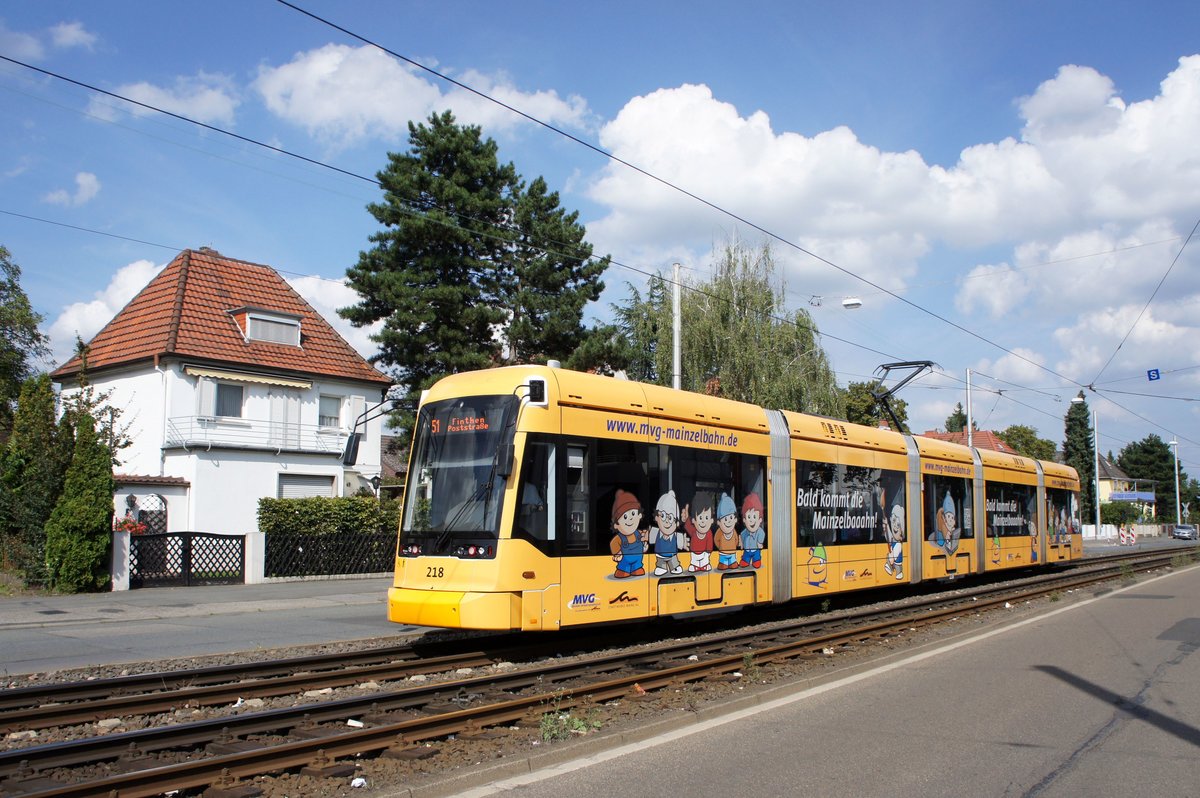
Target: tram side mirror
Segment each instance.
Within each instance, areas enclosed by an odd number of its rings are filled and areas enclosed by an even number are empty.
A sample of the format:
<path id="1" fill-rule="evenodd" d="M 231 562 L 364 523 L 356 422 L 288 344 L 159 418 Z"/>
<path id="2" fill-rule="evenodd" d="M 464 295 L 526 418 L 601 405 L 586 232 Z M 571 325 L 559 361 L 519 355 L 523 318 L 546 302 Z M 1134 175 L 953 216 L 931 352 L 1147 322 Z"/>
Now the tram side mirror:
<path id="1" fill-rule="evenodd" d="M 515 453 L 515 446 L 511 443 L 506 443 L 500 445 L 497 451 L 496 458 L 496 475 L 505 478 L 511 475 L 513 468 L 513 464 Z"/>
<path id="2" fill-rule="evenodd" d="M 546 385 L 544 379 L 530 379 L 528 386 L 529 388 L 529 404 L 546 405 Z"/>
<path id="3" fill-rule="evenodd" d="M 359 446 L 362 434 L 356 432 L 350 434 L 347 439 L 345 449 L 343 453 L 342 462 L 344 466 L 352 466 L 356 463 Z"/>

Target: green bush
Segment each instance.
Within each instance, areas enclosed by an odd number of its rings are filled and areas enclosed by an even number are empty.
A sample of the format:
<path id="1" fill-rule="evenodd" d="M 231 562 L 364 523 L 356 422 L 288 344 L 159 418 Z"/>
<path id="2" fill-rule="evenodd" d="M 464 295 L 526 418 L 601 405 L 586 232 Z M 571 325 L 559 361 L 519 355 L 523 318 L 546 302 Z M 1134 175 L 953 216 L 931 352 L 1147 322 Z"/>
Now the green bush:
<path id="1" fill-rule="evenodd" d="M 63 492 L 46 523 L 46 568 L 52 588 L 66 592 L 75 592 L 98 589 L 108 583 L 109 575 L 106 567 L 112 530 L 114 480 L 112 473 L 112 456 L 109 448 L 97 439 L 93 418 L 85 413 L 77 418 L 74 454 L 67 470 Z"/>
<path id="2" fill-rule="evenodd" d="M 352 496 L 348 497 L 314 497 L 294 499 L 263 498 L 259 500 L 258 515 L 258 529 L 266 534 L 277 533 L 318 535 L 359 532 L 397 531 L 399 516 L 398 502 L 391 500 L 382 502 L 374 497 Z"/>
<path id="3" fill-rule="evenodd" d="M 45 548 L 45 525 L 62 493 L 64 476 L 75 446 L 68 430 L 55 422 L 55 400 L 49 376 L 44 374 L 24 381 L 11 435 L 0 460 L 0 562 L 19 571 L 27 585 L 43 586 L 47 583 Z"/>

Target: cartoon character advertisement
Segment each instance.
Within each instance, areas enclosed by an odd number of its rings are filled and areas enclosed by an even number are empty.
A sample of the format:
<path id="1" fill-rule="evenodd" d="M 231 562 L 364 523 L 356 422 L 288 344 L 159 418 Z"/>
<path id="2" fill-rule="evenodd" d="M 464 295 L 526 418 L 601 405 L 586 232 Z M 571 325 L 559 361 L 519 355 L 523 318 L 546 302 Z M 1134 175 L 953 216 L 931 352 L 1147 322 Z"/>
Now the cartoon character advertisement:
<path id="1" fill-rule="evenodd" d="M 934 553 L 946 557 L 946 571 L 951 574 L 957 570 L 957 557 L 962 540 L 973 538 L 970 482 L 966 479 L 936 475 L 926 475 L 924 483 L 926 544 Z"/>
<path id="2" fill-rule="evenodd" d="M 985 500 L 985 511 L 988 536 L 991 540 L 990 548 L 992 564 L 999 565 L 1003 562 L 1038 562 L 1039 542 L 1036 507 L 1036 489 L 1031 486 L 1002 483 L 989 483 Z M 1012 537 L 1027 537 L 1029 549 L 1027 555 L 1002 544 L 1003 539 Z"/>
<path id="3" fill-rule="evenodd" d="M 905 579 L 904 544 L 907 537 L 905 472 L 816 462 L 803 462 L 799 464 L 796 502 L 797 524 L 797 546 L 810 552 L 807 567 L 809 585 L 824 586 L 829 554 L 828 546 L 833 544 L 886 543 L 886 551 L 883 572 L 898 580 Z"/>
<path id="4" fill-rule="evenodd" d="M 674 488 L 661 494 L 655 504 L 653 515 L 646 519 L 639 499 L 629 490 L 619 489 L 614 494 L 610 515 L 612 535 L 609 548 L 614 564 L 613 579 L 624 579 L 647 575 L 645 556 L 653 554 L 652 576 L 660 577 L 740 569 L 758 569 L 762 567 L 762 550 L 766 547 L 765 508 L 759 492 L 750 492 L 742 497 L 740 507 L 729 491 L 697 490 L 687 503 L 681 504 Z"/>

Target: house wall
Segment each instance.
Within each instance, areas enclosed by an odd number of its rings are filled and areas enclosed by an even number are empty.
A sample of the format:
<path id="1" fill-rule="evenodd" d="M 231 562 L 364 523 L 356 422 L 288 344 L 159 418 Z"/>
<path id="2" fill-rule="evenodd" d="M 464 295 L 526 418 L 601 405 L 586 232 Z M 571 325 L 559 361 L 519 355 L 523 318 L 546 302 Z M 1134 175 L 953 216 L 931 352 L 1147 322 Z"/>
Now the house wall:
<path id="1" fill-rule="evenodd" d="M 168 452 L 167 465 L 173 470 L 187 470 L 193 493 L 189 519 L 188 530 L 224 534 L 245 534 L 257 530 L 258 501 L 264 497 L 277 497 L 280 474 L 318 475 L 332 477 L 335 491 L 343 479 L 343 469 L 339 459 L 317 455 L 293 455 L 285 461 L 276 459 L 271 452 L 215 449 L 187 454 Z"/>
<path id="2" fill-rule="evenodd" d="M 96 395 L 110 394 L 106 404 L 120 411 L 116 426 L 132 441 L 132 445 L 116 453 L 120 461 L 119 471 L 147 475 L 161 475 L 160 464 L 165 408 L 163 398 L 168 375 L 149 368 L 136 371 L 115 371 L 92 377 L 90 381 Z M 61 395 L 64 399 L 79 393 L 78 385 L 62 385 Z"/>
<path id="3" fill-rule="evenodd" d="M 183 485 L 159 485 L 119 484 L 114 495 L 114 506 L 115 518 L 122 518 L 129 510 L 128 497 L 133 496 L 135 501 L 143 505 L 147 496 L 156 495 L 162 498 L 167 507 L 167 532 L 195 531 L 188 524 L 190 517 L 190 487 Z"/>
<path id="4" fill-rule="evenodd" d="M 112 370 L 91 378 L 96 393 L 111 392 L 107 403 L 122 410 L 118 423 L 133 444 L 119 453 L 118 474 L 181 477 L 189 486 L 123 486 L 114 497 L 114 513 L 119 517 L 125 515 L 127 495 L 160 494 L 168 504 L 168 530 L 242 534 L 256 530 L 258 499 L 277 496 L 281 472 L 333 476 L 334 495 L 353 495 L 381 473 L 380 450 L 383 418 L 366 422 L 356 464 L 347 468 L 341 464 L 342 447 L 359 414 L 377 404 L 381 394 L 379 386 L 314 376 L 309 389 L 294 389 L 296 415 L 286 420 L 295 430 L 282 438 L 308 450 L 323 449 L 321 454 L 272 445 L 280 426 L 272 426 L 272 391 L 281 388 L 257 383 L 244 383 L 242 417 L 235 419 L 202 419 L 198 377 L 186 373 L 184 362 L 162 363 L 157 371 L 149 364 L 138 370 Z M 319 421 L 321 395 L 342 397 L 340 424 L 337 428 L 321 428 Z M 78 392 L 77 386 L 63 385 L 64 396 Z M 199 434 L 208 440 L 196 442 Z"/>

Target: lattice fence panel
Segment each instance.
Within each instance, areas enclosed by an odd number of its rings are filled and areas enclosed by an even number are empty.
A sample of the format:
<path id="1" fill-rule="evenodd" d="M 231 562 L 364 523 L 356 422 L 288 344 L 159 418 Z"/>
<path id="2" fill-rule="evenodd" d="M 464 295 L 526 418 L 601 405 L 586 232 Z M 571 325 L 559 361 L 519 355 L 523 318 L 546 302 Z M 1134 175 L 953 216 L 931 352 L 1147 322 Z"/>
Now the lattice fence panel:
<path id="1" fill-rule="evenodd" d="M 386 573 L 393 570 L 396 541 L 395 531 L 336 533 L 317 535 L 282 533 L 269 533 L 266 537 L 265 577 L 284 577 Z"/>

